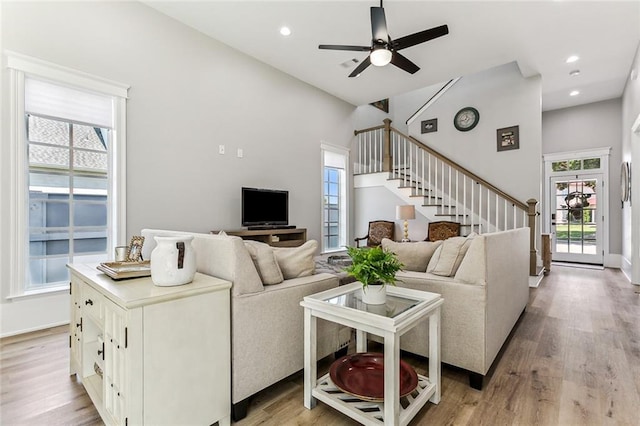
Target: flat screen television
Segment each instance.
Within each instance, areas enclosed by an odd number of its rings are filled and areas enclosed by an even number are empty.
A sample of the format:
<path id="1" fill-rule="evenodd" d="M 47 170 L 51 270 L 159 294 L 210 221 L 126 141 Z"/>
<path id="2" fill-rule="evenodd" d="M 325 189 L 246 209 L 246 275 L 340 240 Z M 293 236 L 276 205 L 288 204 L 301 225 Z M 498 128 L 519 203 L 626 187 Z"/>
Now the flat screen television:
<path id="1" fill-rule="evenodd" d="M 280 190 L 249 188 L 243 186 L 241 195 L 242 205 L 242 225 L 251 228 L 288 226 L 288 191 Z"/>

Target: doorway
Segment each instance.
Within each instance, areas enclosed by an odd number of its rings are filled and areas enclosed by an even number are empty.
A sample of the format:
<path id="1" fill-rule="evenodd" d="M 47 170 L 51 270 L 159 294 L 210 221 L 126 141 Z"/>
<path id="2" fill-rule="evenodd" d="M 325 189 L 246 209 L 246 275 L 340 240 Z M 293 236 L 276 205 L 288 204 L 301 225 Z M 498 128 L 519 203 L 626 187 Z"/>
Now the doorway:
<path id="1" fill-rule="evenodd" d="M 603 148 L 594 150 L 544 154 L 545 170 L 544 190 L 546 205 L 543 209 L 542 229 L 551 236 L 552 261 L 597 265 L 604 266 L 608 255 L 608 188 L 606 180 L 609 175 L 608 168 L 610 148 Z"/>
<path id="2" fill-rule="evenodd" d="M 569 177 L 552 177 L 550 184 L 551 194 L 550 207 L 551 211 L 552 259 L 556 261 L 598 264 L 603 264 L 602 236 L 602 223 L 598 199 L 602 189 L 602 175 L 582 175 Z"/>

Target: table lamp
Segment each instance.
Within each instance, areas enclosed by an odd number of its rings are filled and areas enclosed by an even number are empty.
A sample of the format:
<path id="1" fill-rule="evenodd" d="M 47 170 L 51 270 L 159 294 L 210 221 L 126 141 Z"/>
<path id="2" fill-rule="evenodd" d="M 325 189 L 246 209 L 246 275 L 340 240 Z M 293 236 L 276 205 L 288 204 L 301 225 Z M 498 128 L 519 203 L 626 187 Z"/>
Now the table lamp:
<path id="1" fill-rule="evenodd" d="M 415 209 L 414 205 L 402 205 L 396 207 L 396 218 L 400 220 L 404 220 L 404 236 L 401 242 L 406 242 L 410 241 L 408 238 L 408 220 L 415 219 Z"/>

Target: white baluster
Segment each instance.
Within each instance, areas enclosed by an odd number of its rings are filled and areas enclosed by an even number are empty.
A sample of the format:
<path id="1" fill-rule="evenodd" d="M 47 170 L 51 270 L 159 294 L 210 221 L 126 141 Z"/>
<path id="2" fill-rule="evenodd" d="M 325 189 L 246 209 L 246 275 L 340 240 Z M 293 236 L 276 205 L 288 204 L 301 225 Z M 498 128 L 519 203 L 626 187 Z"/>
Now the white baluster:
<path id="1" fill-rule="evenodd" d="M 465 216 L 463 216 L 463 223 L 466 224 L 467 224 L 468 218 L 466 214 L 467 199 L 466 198 L 466 186 L 467 184 L 466 179 L 466 175 L 463 174 L 463 211 L 465 214 Z"/>

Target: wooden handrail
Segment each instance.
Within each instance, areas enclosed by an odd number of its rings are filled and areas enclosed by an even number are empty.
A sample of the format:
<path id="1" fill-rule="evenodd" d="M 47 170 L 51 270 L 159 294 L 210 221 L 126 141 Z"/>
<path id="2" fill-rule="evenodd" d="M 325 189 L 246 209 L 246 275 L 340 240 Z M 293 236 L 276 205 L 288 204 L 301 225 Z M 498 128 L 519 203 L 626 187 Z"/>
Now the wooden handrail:
<path id="1" fill-rule="evenodd" d="M 356 135 L 367 132 L 372 131 L 383 129 L 385 128 L 385 125 L 379 125 L 381 126 L 376 126 L 360 130 L 356 130 L 354 131 L 354 135 Z"/>
<path id="2" fill-rule="evenodd" d="M 422 143 L 422 142 L 411 136 L 406 135 L 391 126 L 391 130 L 397 134 L 409 140 L 431 154 L 439 158 L 443 162 L 455 169 L 465 174 L 477 182 L 490 189 L 501 197 L 507 200 L 520 209 L 524 211 L 528 211 L 528 205 L 511 196 L 464 167 L 449 159 L 437 151 Z"/>

